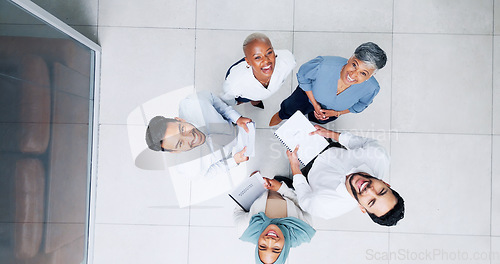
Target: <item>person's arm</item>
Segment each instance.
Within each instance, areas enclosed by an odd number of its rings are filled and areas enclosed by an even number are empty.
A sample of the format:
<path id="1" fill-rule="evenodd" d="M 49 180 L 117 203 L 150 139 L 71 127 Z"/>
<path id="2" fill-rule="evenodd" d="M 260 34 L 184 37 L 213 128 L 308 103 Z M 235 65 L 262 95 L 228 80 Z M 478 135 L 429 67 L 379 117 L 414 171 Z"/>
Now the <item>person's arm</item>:
<path id="1" fill-rule="evenodd" d="M 388 173 L 390 164 L 390 158 L 387 152 L 384 147 L 380 145 L 378 141 L 374 139 L 356 136 L 347 132 L 340 134 L 338 142 L 350 150 L 351 155 L 356 158 L 361 160 L 370 168 L 376 177 L 381 179 Z"/>
<path id="2" fill-rule="evenodd" d="M 317 78 L 318 70 L 320 69 L 321 65 L 324 60 L 320 55 L 314 59 L 307 62 L 300 67 L 297 76 L 298 83 L 300 88 L 304 91 L 311 102 L 314 108 L 314 113 L 316 118 L 320 120 L 325 120 L 327 119 L 321 111 L 321 107 L 315 98 L 312 91 L 313 89 L 313 84 Z"/>
<path id="3" fill-rule="evenodd" d="M 340 143 L 347 148 L 351 150 L 362 148 L 371 148 L 384 149 L 378 142 L 378 141 L 374 139 L 357 136 L 347 132 L 342 133 L 333 131 L 325 128 L 319 125 L 315 125 L 316 131 L 311 132 L 310 135 L 316 134 L 322 136 L 326 138 L 330 138 Z"/>
<path id="4" fill-rule="evenodd" d="M 298 203 L 301 209 L 313 215 L 321 215 L 321 211 L 318 207 L 322 201 L 318 201 L 318 198 L 312 190 L 305 177 L 300 173 L 294 174 L 293 179 L 293 184 L 297 197 Z"/>
<path id="5" fill-rule="evenodd" d="M 245 156 L 246 148 L 245 146 L 242 150 L 231 157 L 226 159 L 222 159 L 214 163 L 203 173 L 204 177 L 212 178 L 219 174 L 223 174 L 228 172 L 231 169 L 235 167 L 241 163 L 246 161 L 249 160 L 249 156 Z"/>
<path id="6" fill-rule="evenodd" d="M 242 116 L 235 110 L 224 102 L 217 96 L 216 96 L 211 93 L 210 94 L 211 102 L 213 106 L 217 111 L 220 114 L 227 120 L 228 120 L 237 125 L 241 127 L 247 132 L 249 131 L 247 126 L 246 124 L 253 121 L 249 118 L 247 118 Z"/>
<path id="7" fill-rule="evenodd" d="M 297 146 L 293 152 L 287 151 L 286 153 L 289 160 L 293 176 L 293 184 L 295 191 L 299 207 L 303 210 L 311 214 L 316 215 L 321 215 L 321 211 L 319 208 L 321 201 L 317 201 L 318 197 L 316 195 L 312 190 L 307 182 L 306 178 L 302 174 L 300 170 L 300 163 L 298 159 L 297 152 L 300 146 Z"/>
<path id="8" fill-rule="evenodd" d="M 296 65 L 296 61 L 294 55 L 288 50 L 276 50 L 277 57 L 277 61 L 278 59 L 282 62 L 281 65 L 283 65 L 284 74 L 283 79 L 287 79 L 286 78 L 292 71 L 295 67 Z"/>
<path id="9" fill-rule="evenodd" d="M 213 178 L 217 175 L 223 174 L 227 174 L 230 169 L 236 167 L 238 164 L 233 157 L 231 157 L 226 159 L 222 159 L 210 165 L 204 173 L 203 172 L 204 177 L 209 178 Z"/>
<path id="10" fill-rule="evenodd" d="M 285 184 L 274 179 L 271 179 L 263 177 L 265 181 L 264 187 L 269 190 L 275 191 L 279 193 L 283 196 L 286 197 L 292 201 L 298 206 L 298 202 L 297 197 L 294 191 L 291 189 Z"/>
<path id="11" fill-rule="evenodd" d="M 293 202 L 294 204 L 300 208 L 299 202 L 297 198 L 297 196 L 294 190 L 290 188 L 285 184 L 282 184 L 280 188 L 276 191 L 279 193 L 283 196 L 287 198 Z"/>
<path id="12" fill-rule="evenodd" d="M 390 163 L 390 159 L 388 154 L 384 147 L 381 146 L 378 141 L 374 139 L 357 136 L 347 132 L 343 133 L 336 132 L 322 127 L 318 125 L 315 125 L 316 131 L 311 132 L 310 135 L 316 134 L 322 136 L 326 138 L 330 138 L 338 142 L 344 146 L 348 149 L 352 151 L 353 155 L 366 161 L 367 165 L 369 165 L 372 169 L 377 170 L 380 176 L 383 176 Z"/>
<path id="13" fill-rule="evenodd" d="M 325 219 L 329 219 L 337 217 L 346 213 L 352 210 L 352 206 L 346 206 L 345 201 L 336 197 L 330 197 L 327 195 L 322 195 L 317 193 L 312 190 L 305 177 L 301 174 L 297 174 L 293 176 L 294 178 L 293 183 L 299 204 L 302 210 L 307 212 L 312 215 L 320 217 Z"/>
<path id="14" fill-rule="evenodd" d="M 314 96 L 312 91 L 305 91 L 306 94 L 314 108 L 314 113 L 315 117 L 319 120 L 326 120 L 327 118 L 327 117 L 324 112 L 324 111 L 316 100 Z"/>
<path id="15" fill-rule="evenodd" d="M 306 178 L 302 174 L 300 167 L 300 163 L 297 154 L 299 147 L 298 145 L 293 152 L 287 151 L 286 153 L 289 160 L 293 177 L 293 185 L 295 189 L 296 199 L 297 203 L 301 209 L 312 214 L 318 214 L 316 207 L 317 202 L 315 202 L 317 198 L 308 184 Z"/>
<path id="16" fill-rule="evenodd" d="M 341 115 L 345 114 L 350 113 L 350 110 L 348 109 L 342 111 L 338 111 L 326 109 L 322 109 L 323 114 L 328 118 L 329 117 L 335 116 L 338 117 Z"/>
<path id="17" fill-rule="evenodd" d="M 223 91 L 220 95 L 220 97 L 224 102 L 230 106 L 234 106 L 236 103 L 236 102 L 235 98 L 237 97 L 234 90 L 232 90 L 227 80 L 226 80 L 223 85 Z"/>
<path id="18" fill-rule="evenodd" d="M 241 95 L 240 86 L 241 86 L 240 82 L 238 82 L 237 74 L 232 74 L 230 73 L 226 78 L 223 84 L 222 88 L 223 92 L 220 94 L 220 98 L 229 105 L 232 106 L 236 104 L 236 102 L 235 98 L 236 98 Z"/>
<path id="19" fill-rule="evenodd" d="M 330 130 L 329 130 L 319 125 L 315 125 L 316 131 L 311 132 L 310 135 L 314 135 L 315 134 L 319 135 L 323 137 L 332 139 L 338 142 L 339 142 L 339 138 L 340 134 L 341 133 Z"/>
<path id="20" fill-rule="evenodd" d="M 359 99 L 360 100 L 348 109 L 349 111 L 355 113 L 359 113 L 361 112 L 369 106 L 373 101 L 374 97 L 378 94 L 379 90 L 380 89 L 376 89 L 373 93 L 367 95 Z"/>
<path id="21" fill-rule="evenodd" d="M 305 91 L 312 91 L 312 85 L 314 81 L 315 81 L 319 70 L 321 66 L 321 63 L 325 60 L 320 56 L 317 57 L 307 62 L 302 65 L 297 73 L 297 77 L 298 83 L 301 89 Z"/>
<path id="22" fill-rule="evenodd" d="M 217 96 L 211 93 L 210 94 L 210 101 L 212 105 L 220 115 L 224 117 L 227 120 L 231 121 L 231 122 L 236 124 L 237 120 L 242 116 L 239 113 L 230 106 L 224 102 Z"/>
<path id="23" fill-rule="evenodd" d="M 379 148 L 383 149 L 383 147 L 379 144 L 377 140 L 370 138 L 363 137 L 354 135 L 348 132 L 344 132 L 342 133 L 337 133 L 339 134 L 338 141 L 340 143 L 348 149 L 351 150 L 362 148 L 366 149 L 369 148 Z"/>

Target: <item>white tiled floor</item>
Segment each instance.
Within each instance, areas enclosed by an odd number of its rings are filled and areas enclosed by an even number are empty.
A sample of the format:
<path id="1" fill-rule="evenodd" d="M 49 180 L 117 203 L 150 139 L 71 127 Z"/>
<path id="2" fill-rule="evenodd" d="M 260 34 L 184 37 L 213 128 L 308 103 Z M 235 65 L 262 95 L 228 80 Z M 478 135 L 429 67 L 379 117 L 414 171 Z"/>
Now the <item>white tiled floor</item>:
<path id="1" fill-rule="evenodd" d="M 494 49 L 493 54 L 494 52 L 493 69 L 493 93 L 494 91 L 493 98 L 493 134 L 500 134 L 500 36 L 494 36 Z M 498 4 L 500 6 L 500 0 Z"/>
<path id="2" fill-rule="evenodd" d="M 494 33 L 496 34 L 500 34 L 500 0 L 494 0 Z"/>
<path id="3" fill-rule="evenodd" d="M 489 255 L 490 249 L 490 236 L 466 236 L 444 235 L 404 234 L 390 234 L 390 243 L 389 252 L 396 254 L 389 255 L 389 263 L 451 263 L 455 264 L 458 263 L 490 263 Z"/>
<path id="4" fill-rule="evenodd" d="M 457 133 L 472 133 L 487 134 L 491 133 L 491 118 L 492 110 L 491 106 L 492 68 L 492 37 L 484 35 L 471 35 L 399 34 L 394 36 L 394 48 L 392 86 L 392 128 L 399 131 L 410 132 Z"/>
<path id="5" fill-rule="evenodd" d="M 164 27 L 177 28 L 194 28 L 195 24 L 196 4 L 196 0 L 176 1 L 163 1 L 147 0 L 141 1 L 140 5 L 134 4 L 134 2 L 125 2 L 117 0 L 108 0 L 104 1 L 99 1 L 99 26 L 111 26 L 160 28 Z"/>
<path id="6" fill-rule="evenodd" d="M 391 183 L 395 189 L 404 195 L 406 208 L 406 221 L 391 229 L 392 232 L 447 234 L 490 235 L 490 218 L 491 166 L 490 162 L 491 156 L 491 136 L 447 134 L 426 134 L 400 133 L 391 140 L 392 167 L 391 172 Z"/>
<path id="7" fill-rule="evenodd" d="M 323 0 L 311 2 L 306 0 L 297 0 L 295 3 L 295 21 L 294 29 L 298 31 L 321 31 L 344 32 L 391 32 L 393 17 L 392 11 L 393 7 L 393 1 L 389 0 L 372 1 L 368 0 L 347 1 L 339 0 Z"/>
<path id="8" fill-rule="evenodd" d="M 248 1 L 216 0 L 212 1 L 197 1 L 196 26 L 201 29 L 217 29 L 226 30 L 230 29 L 241 30 L 272 30 L 289 31 L 293 29 L 294 7 L 294 0 L 282 0 L 268 1 L 264 0 Z"/>
<path id="9" fill-rule="evenodd" d="M 324 231 L 320 230 L 316 234 L 312 243 L 299 246 L 290 252 L 289 264 L 310 263 L 385 263 L 389 263 L 385 260 L 376 258 L 376 252 L 388 251 L 389 234 L 377 232 L 356 232 L 334 231 Z"/>
<path id="10" fill-rule="evenodd" d="M 491 234 L 494 236 L 500 236 L 500 192 L 496 191 L 500 188 L 500 136 L 496 135 L 493 137 L 493 141 L 492 166 L 492 205 Z M 500 261 L 500 257 L 498 260 Z"/>
<path id="11" fill-rule="evenodd" d="M 466 0 L 447 1 L 425 0 L 418 1 L 404 0 L 394 1 L 394 32 L 403 33 L 442 33 L 447 34 L 451 33 L 456 34 L 491 34 L 493 22 L 493 13 L 491 12 L 493 5 L 493 1 L 489 0 L 478 0 L 474 1 Z"/>
<path id="12" fill-rule="evenodd" d="M 279 104 L 296 86 L 295 72 L 301 64 L 319 55 L 335 55 L 349 57 L 356 46 L 364 41 L 375 41 L 387 52 L 389 59 L 386 67 L 376 74 L 382 89 L 372 105 L 361 114 L 345 116 L 335 122 L 335 128 L 381 139 L 393 158 L 389 183 L 407 200 L 406 218 L 396 227 L 390 229 L 372 224 L 366 216 L 356 211 L 332 220 L 314 219 L 318 233 L 311 243 L 291 250 L 289 263 L 500 263 L 500 136 L 500 38 L 500 0 L 412 0 L 355 1 L 325 0 L 232 1 L 228 0 L 193 1 L 141 1 L 93 0 L 85 3 L 73 0 L 65 4 L 77 7 L 59 16 L 89 36 L 98 24 L 98 39 L 103 48 L 99 160 L 96 214 L 93 247 L 93 263 L 253 263 L 253 246 L 238 240 L 231 219 L 232 202 L 224 195 L 190 208 L 179 209 L 168 174 L 162 171 L 146 171 L 135 167 L 129 148 L 126 116 L 137 106 L 164 93 L 192 85 L 198 90 L 209 90 L 219 93 L 226 69 L 243 56 L 241 46 L 244 37 L 253 31 L 263 31 L 270 36 L 276 49 L 290 49 L 295 54 L 298 66 L 277 95 L 265 101 L 266 110 L 258 110 L 246 105 L 235 108 L 257 121 L 259 137 L 258 150 L 276 156 L 256 157 L 249 162 L 249 170 L 260 169 L 266 174 L 288 174 L 288 165 L 280 147 L 273 144 L 274 139 L 267 123 Z M 36 1 L 56 13 L 64 8 L 49 2 Z M 458 258 L 457 252 L 465 252 L 470 259 Z M 170 108 L 177 101 L 165 101 Z M 83 5 L 88 9 L 76 15 Z M 477 252 L 480 258 L 472 259 Z"/>
<path id="13" fill-rule="evenodd" d="M 97 224 L 95 228 L 95 245 L 93 251 L 95 258 L 93 263 L 188 263 L 188 251 L 190 228 L 186 226 L 148 225 L 132 224 L 128 225 L 118 224 Z"/>
<path id="14" fill-rule="evenodd" d="M 96 222 L 104 224 L 159 225 L 185 226 L 189 225 L 190 213 L 188 209 L 178 207 L 172 184 L 169 178 L 165 176 L 164 171 L 141 170 L 131 162 L 123 162 L 132 160 L 128 144 L 120 144 L 116 142 L 128 142 L 126 125 L 104 125 L 100 126 L 100 148 L 99 155 L 101 160 L 106 161 L 99 164 L 99 173 L 107 177 L 99 177 L 97 198 L 99 201 L 96 205 Z"/>
<path id="15" fill-rule="evenodd" d="M 195 30 L 162 29 L 119 27 L 100 27 L 100 40 L 103 51 L 103 73 L 101 79 L 101 84 L 104 88 L 101 92 L 101 124 L 126 124 L 126 119 L 130 112 L 140 104 L 161 94 L 187 86 L 193 85 L 195 54 L 194 50 L 195 40 Z M 112 63 L 109 67 L 106 62 Z"/>
<path id="16" fill-rule="evenodd" d="M 491 240 L 491 252 L 490 256 L 491 264 L 496 264 L 500 263 L 500 237 L 492 237 Z"/>

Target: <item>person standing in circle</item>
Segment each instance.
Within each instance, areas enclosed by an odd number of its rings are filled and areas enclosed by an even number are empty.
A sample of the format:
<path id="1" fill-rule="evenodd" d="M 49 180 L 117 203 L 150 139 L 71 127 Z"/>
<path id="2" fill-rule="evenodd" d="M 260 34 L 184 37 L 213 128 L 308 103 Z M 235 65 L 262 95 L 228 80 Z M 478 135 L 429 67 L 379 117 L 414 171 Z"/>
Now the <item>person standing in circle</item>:
<path id="1" fill-rule="evenodd" d="M 347 113 L 360 113 L 373 102 L 374 97 L 378 94 L 380 87 L 377 81 L 373 76 L 377 71 L 385 66 L 387 59 L 385 52 L 375 43 L 369 42 L 360 45 L 349 59 L 335 56 L 319 56 L 301 66 L 297 74 L 298 86 L 290 96 L 282 102 L 280 110 L 271 118 L 269 126 L 274 126 L 280 123 L 283 119 L 287 119 L 298 110 L 307 115 L 310 121 L 322 124 L 330 122 Z"/>
<path id="2" fill-rule="evenodd" d="M 252 243 L 256 245 L 255 252 L 255 263 L 273 263 L 278 264 L 285 263 L 291 247 L 296 247 L 305 242 L 310 242 L 316 231 L 311 225 L 311 216 L 299 207 L 295 191 L 276 179 L 271 179 L 263 177 L 265 183 L 264 187 L 269 190 L 265 192 L 252 204 L 249 212 L 243 211 L 239 206 L 234 209 L 234 219 L 238 229 L 238 233 L 241 234 L 240 240 Z"/>
<path id="3" fill-rule="evenodd" d="M 243 44 L 244 57 L 230 67 L 226 74 L 226 79 L 223 84 L 223 92 L 220 96 L 227 104 L 231 105 L 249 102 L 254 106 L 263 109 L 264 107 L 262 100 L 267 99 L 278 90 L 296 65 L 295 59 L 292 53 L 287 50 L 274 50 L 270 40 L 265 34 L 259 33 L 253 33 L 246 38 Z"/>

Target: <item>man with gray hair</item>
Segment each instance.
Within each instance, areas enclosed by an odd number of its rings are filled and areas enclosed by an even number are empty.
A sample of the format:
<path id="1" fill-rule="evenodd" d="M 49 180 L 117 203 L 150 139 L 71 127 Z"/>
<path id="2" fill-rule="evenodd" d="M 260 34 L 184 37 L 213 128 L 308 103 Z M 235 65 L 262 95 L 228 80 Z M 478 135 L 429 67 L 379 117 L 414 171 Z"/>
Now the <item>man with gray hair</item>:
<path id="1" fill-rule="evenodd" d="M 271 119 L 269 125 L 273 126 L 279 124 L 283 119 L 287 119 L 299 109 L 303 114 L 308 114 L 309 120 L 322 124 L 330 122 L 347 113 L 360 113 L 370 105 L 380 89 L 378 82 L 373 76 L 377 71 L 385 66 L 387 59 L 385 52 L 376 44 L 371 41 L 360 45 L 349 59 L 335 56 L 319 56 L 301 66 L 297 74 L 298 86 L 292 94 L 282 102 L 280 110 Z"/>

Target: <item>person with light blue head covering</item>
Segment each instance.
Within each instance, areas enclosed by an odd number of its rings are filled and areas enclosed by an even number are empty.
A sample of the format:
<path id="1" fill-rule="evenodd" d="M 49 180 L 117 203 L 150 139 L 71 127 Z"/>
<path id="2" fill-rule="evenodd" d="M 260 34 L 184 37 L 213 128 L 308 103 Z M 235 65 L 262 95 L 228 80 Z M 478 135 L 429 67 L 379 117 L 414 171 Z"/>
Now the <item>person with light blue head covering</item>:
<path id="1" fill-rule="evenodd" d="M 311 225 L 311 217 L 299 207 L 295 192 L 286 185 L 274 179 L 262 178 L 266 181 L 265 186 L 269 191 L 263 193 L 252 205 L 249 212 L 245 212 L 240 208 L 236 206 L 234 214 L 238 229 L 241 234 L 240 240 L 256 244 L 255 255 L 255 259 L 256 263 L 273 263 L 278 264 L 285 263 L 291 247 L 296 247 L 305 242 L 310 242 L 316 231 Z"/>

